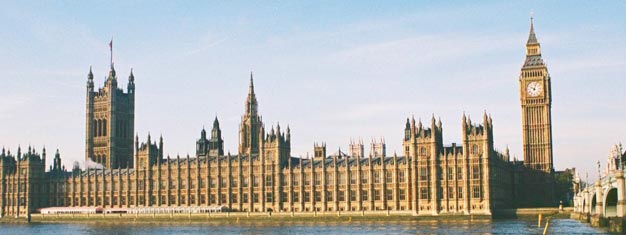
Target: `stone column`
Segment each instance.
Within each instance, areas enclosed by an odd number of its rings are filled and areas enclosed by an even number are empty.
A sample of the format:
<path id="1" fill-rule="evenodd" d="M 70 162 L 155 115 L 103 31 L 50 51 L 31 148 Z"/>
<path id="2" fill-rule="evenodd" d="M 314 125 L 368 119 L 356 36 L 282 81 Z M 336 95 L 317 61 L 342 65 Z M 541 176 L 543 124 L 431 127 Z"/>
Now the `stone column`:
<path id="1" fill-rule="evenodd" d="M 621 168 L 616 171 L 615 177 L 617 182 L 617 193 L 618 197 L 617 206 L 617 216 L 620 217 L 624 217 L 626 214 L 626 200 L 625 183 L 624 172 Z"/>
<path id="2" fill-rule="evenodd" d="M 602 182 L 600 180 L 596 183 L 595 187 L 596 199 L 596 214 L 599 215 L 603 215 L 603 200 L 602 189 L 602 185 L 601 187 Z"/>
<path id="3" fill-rule="evenodd" d="M 589 189 L 590 189 L 589 185 L 586 186 L 582 194 L 583 199 L 584 201 L 584 205 L 582 208 L 582 212 L 585 213 L 590 213 L 590 204 Z"/>

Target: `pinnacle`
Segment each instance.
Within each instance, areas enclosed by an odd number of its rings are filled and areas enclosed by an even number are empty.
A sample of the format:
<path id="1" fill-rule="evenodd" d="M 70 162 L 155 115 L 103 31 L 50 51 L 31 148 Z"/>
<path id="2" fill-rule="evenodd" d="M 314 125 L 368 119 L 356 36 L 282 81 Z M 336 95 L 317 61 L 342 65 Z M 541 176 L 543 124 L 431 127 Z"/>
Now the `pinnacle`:
<path id="1" fill-rule="evenodd" d="M 535 34 L 534 30 L 534 26 L 533 17 L 531 17 L 531 21 L 529 37 L 527 43 L 528 44 L 534 44 L 538 43 L 538 41 Z"/>

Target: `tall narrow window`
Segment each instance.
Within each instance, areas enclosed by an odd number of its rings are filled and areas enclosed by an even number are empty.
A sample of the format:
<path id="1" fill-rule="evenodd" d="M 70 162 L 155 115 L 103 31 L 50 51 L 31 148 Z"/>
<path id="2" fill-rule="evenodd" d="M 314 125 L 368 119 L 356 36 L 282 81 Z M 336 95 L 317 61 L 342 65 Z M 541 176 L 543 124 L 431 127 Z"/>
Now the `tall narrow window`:
<path id="1" fill-rule="evenodd" d="M 480 177 L 480 175 L 479 166 L 472 166 L 472 179 L 479 179 Z"/>
<path id="2" fill-rule="evenodd" d="M 473 198 L 480 198 L 481 194 L 480 187 L 478 186 L 473 186 L 472 190 L 473 192 Z"/>
<path id="3" fill-rule="evenodd" d="M 103 121 L 103 134 L 101 135 L 106 136 L 107 136 L 107 121 L 105 118 Z"/>

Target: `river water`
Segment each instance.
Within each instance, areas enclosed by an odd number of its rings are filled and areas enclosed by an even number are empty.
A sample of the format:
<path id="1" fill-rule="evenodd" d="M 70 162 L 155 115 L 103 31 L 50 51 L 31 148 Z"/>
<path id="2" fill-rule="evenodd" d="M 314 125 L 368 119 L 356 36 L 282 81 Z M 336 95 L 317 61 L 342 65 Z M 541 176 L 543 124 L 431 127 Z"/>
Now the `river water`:
<path id="1" fill-rule="evenodd" d="M 137 224 L 128 223 L 114 224 L 110 223 L 100 224 L 41 224 L 37 223 L 27 224 L 0 224 L 0 234 L 14 234 L 18 235 L 37 234 L 87 234 L 92 235 L 107 234 L 146 234 L 155 235 L 202 234 L 331 234 L 543 234 L 543 228 L 538 228 L 536 221 L 507 219 L 505 220 L 486 220 L 469 222 L 464 220 L 436 221 L 415 221 L 353 222 L 255 222 L 201 223 L 151 224 L 147 223 Z M 550 222 L 549 234 L 609 234 L 604 230 L 591 227 L 587 224 L 570 219 L 555 219 Z"/>

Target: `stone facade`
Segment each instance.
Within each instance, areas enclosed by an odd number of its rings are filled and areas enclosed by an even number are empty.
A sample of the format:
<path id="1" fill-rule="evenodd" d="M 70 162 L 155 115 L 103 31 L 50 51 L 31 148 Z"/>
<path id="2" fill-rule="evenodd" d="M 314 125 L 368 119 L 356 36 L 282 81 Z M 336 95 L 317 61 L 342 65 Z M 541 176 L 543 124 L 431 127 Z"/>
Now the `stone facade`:
<path id="1" fill-rule="evenodd" d="M 132 70 L 128 79 L 128 85 L 126 94 L 122 89 L 118 88 L 116 73 L 112 63 L 111 69 L 103 87 L 94 92 L 93 74 L 90 68 L 87 84 L 86 139 L 85 161 L 89 163 L 95 163 L 103 166 L 107 168 L 118 168 L 133 167 L 133 147 L 135 90 L 134 77 Z"/>
<path id="2" fill-rule="evenodd" d="M 372 141 L 370 155 L 365 157 L 363 141 L 351 141 L 349 153 L 327 154 L 325 143 L 314 145 L 314 157 L 292 157 L 291 152 L 291 136 L 289 126 L 284 132 L 279 124 L 267 131 L 259 113 L 252 75 L 239 131 L 239 150 L 237 154 L 224 153 L 219 122 L 216 117 L 209 137 L 203 128 L 196 143 L 196 156 L 172 157 L 163 155 L 163 137 L 154 142 L 149 134 L 143 144 L 135 137 L 133 154 L 134 107 L 135 77 L 130 73 L 127 94 L 118 88 L 115 70 L 112 66 L 103 88 L 93 92 L 93 73 L 89 72 L 87 87 L 87 133 L 85 159 L 102 165 L 68 171 L 62 167 L 58 150 L 51 170 L 45 171 L 45 150 L 39 155 L 29 148 L 29 153 L 13 155 L 3 150 L 0 163 L 1 216 L 18 216 L 36 212 L 40 208 L 55 207 L 145 208 L 223 206 L 235 211 L 264 212 L 271 211 L 318 212 L 391 210 L 411 212 L 415 215 L 490 215 L 499 209 L 515 207 L 522 198 L 519 192 L 524 164 L 541 171 L 552 168 L 551 141 L 543 139 L 539 147 L 532 138 L 525 142 L 525 150 L 540 151 L 539 158 L 529 158 L 529 163 L 510 161 L 508 149 L 503 154 L 495 150 L 493 135 L 494 125 L 490 116 L 484 113 L 480 123 L 473 123 L 464 113 L 461 119 L 462 143 L 444 145 L 442 124 L 433 117 L 427 124 L 408 117 L 404 129 L 403 156 L 387 155 L 385 141 Z M 522 92 L 524 116 L 524 133 L 545 133 L 550 129 L 548 111 L 548 126 L 527 123 L 535 103 Z M 522 86 L 536 77 L 531 72 L 545 73 L 541 85 L 549 88 L 545 67 L 537 70 L 524 67 L 520 81 Z M 549 109 L 549 93 L 544 93 L 541 107 Z M 531 43 L 528 52 L 533 54 L 538 47 Z M 535 35 L 531 28 L 531 39 Z"/>

